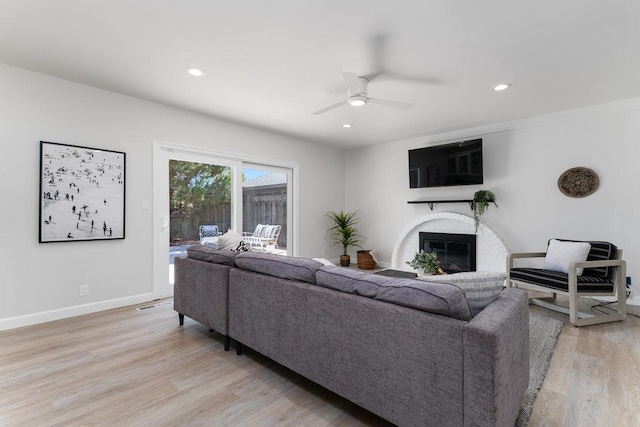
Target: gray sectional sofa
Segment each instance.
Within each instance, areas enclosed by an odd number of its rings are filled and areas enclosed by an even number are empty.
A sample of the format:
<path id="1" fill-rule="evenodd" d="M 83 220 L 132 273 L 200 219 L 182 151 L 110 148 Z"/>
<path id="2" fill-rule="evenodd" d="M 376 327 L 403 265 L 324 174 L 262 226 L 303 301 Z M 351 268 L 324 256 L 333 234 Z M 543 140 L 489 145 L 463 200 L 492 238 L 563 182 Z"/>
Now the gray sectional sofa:
<path id="1" fill-rule="evenodd" d="M 506 289 L 479 313 L 473 316 L 462 290 L 452 285 L 386 277 L 341 267 L 325 266 L 313 260 L 247 252 L 237 255 L 195 246 L 190 249 L 188 258 L 176 259 L 176 272 L 174 306 L 181 317 L 186 315 L 235 340 L 240 355 L 241 346 L 245 345 L 391 422 L 403 426 L 513 426 L 528 383 L 529 368 L 528 303 L 526 293 L 517 289 Z"/>

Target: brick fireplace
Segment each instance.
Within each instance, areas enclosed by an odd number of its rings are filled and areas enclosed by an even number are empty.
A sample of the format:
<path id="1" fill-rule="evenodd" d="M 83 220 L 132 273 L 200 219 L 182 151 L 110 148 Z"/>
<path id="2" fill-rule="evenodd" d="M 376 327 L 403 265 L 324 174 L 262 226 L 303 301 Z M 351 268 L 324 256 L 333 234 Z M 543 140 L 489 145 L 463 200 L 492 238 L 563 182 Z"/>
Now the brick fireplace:
<path id="1" fill-rule="evenodd" d="M 468 271 L 506 272 L 506 258 L 509 250 L 504 241 L 489 227 L 481 223 L 476 233 L 473 217 L 453 212 L 438 212 L 418 218 L 403 230 L 394 247 L 391 259 L 391 268 L 401 270 L 413 271 L 405 262 L 411 260 L 415 254 L 424 243 L 420 241 L 420 233 L 434 233 L 438 235 L 458 235 L 475 236 L 475 269 L 472 270 L 470 265 Z M 463 245 L 473 245 L 471 238 Z M 444 245 L 436 243 L 440 248 Z M 446 241 L 455 241 L 450 238 Z M 456 250 L 462 248 L 458 245 Z M 454 262 L 459 264 L 459 260 Z"/>

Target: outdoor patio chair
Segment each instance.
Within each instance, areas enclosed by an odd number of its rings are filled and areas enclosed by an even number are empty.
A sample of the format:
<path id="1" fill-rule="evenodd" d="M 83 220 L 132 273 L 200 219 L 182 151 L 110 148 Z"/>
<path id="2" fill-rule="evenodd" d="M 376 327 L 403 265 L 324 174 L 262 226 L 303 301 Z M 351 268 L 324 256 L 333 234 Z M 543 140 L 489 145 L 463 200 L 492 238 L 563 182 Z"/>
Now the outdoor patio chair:
<path id="1" fill-rule="evenodd" d="M 570 323 L 576 326 L 583 326 L 624 320 L 626 316 L 626 263 L 622 258 L 622 251 L 609 242 L 580 242 L 555 239 L 550 239 L 547 252 L 533 253 L 512 253 L 507 256 L 507 285 L 517 287 L 520 282 L 524 287 L 551 292 L 551 296 L 547 298 L 530 298 L 531 303 L 569 315 Z M 580 297 L 617 296 L 616 310 L 608 314 L 595 315 L 578 311 L 578 301 Z M 544 268 L 514 267 L 516 259 L 545 257 Z M 569 299 L 569 308 L 555 304 L 557 294 L 567 295 Z"/>
<path id="2" fill-rule="evenodd" d="M 277 242 L 281 229 L 281 225 L 258 224 L 253 233 L 247 232 L 243 232 L 243 241 L 253 250 L 266 251 L 266 246 L 269 244 L 273 244 L 277 250 L 278 247 Z"/>
<path id="3" fill-rule="evenodd" d="M 199 240 L 201 245 L 217 248 L 218 237 L 220 233 L 217 225 L 199 225 Z"/>

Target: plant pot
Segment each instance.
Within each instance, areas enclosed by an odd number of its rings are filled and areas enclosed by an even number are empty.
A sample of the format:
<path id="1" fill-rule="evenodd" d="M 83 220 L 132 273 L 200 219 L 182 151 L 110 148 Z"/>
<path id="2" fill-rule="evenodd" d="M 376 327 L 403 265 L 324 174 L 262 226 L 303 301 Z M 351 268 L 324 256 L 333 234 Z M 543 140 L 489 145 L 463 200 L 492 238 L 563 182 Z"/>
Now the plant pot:
<path id="1" fill-rule="evenodd" d="M 418 268 L 417 273 L 417 275 L 420 279 L 420 277 L 431 276 L 435 274 L 432 272 L 427 272 L 422 268 Z"/>
<path id="2" fill-rule="evenodd" d="M 340 262 L 341 266 L 348 267 L 350 264 L 350 255 L 341 255 L 340 258 Z"/>

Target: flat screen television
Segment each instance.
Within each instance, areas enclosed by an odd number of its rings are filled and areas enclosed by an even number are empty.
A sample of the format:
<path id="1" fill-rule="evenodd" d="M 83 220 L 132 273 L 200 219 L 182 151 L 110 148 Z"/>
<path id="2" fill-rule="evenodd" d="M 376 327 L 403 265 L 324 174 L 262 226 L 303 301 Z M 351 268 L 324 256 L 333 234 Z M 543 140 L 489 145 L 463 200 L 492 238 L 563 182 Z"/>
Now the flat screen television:
<path id="1" fill-rule="evenodd" d="M 470 140 L 409 150 L 409 176 L 410 188 L 438 187 L 483 184 L 483 168 L 482 139 Z"/>

